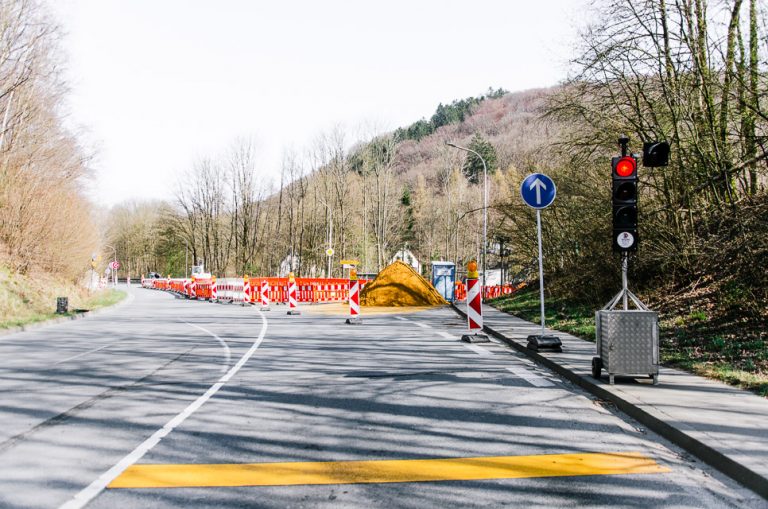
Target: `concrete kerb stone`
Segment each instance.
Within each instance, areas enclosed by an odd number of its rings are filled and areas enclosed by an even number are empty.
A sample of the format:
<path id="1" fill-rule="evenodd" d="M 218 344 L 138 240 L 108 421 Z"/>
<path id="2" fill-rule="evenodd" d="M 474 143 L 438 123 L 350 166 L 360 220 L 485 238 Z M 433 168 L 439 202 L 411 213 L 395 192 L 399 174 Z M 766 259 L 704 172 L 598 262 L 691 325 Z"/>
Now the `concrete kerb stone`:
<path id="1" fill-rule="evenodd" d="M 684 431 L 671 425 L 631 402 L 605 389 L 589 377 L 580 375 L 551 360 L 546 357 L 484 324 L 483 330 L 512 348 L 524 354 L 537 363 L 555 372 L 559 375 L 603 400 L 612 402 L 620 410 L 656 433 L 696 456 L 703 461 L 768 500 L 768 479 L 688 434 Z M 466 320 L 467 314 L 454 304 L 450 304 L 455 312 Z"/>

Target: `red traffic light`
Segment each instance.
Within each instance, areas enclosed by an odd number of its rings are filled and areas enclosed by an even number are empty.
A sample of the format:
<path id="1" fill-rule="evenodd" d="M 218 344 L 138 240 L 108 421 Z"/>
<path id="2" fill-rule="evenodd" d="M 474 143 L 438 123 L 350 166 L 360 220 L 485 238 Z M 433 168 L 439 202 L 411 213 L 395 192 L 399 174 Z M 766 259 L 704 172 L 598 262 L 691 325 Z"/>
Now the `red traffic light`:
<path id="1" fill-rule="evenodd" d="M 635 174 L 637 169 L 637 165 L 636 161 L 633 157 L 625 156 L 620 158 L 615 167 L 616 175 L 620 177 L 630 177 Z"/>

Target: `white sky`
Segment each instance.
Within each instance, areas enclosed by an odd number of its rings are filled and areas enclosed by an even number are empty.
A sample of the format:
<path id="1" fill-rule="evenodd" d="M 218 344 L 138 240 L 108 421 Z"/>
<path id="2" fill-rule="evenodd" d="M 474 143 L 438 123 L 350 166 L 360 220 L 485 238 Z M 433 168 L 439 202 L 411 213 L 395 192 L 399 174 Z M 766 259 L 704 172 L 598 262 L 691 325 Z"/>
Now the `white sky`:
<path id="1" fill-rule="evenodd" d="M 265 2 L 254 0 L 50 0 L 65 33 L 63 48 L 68 59 L 67 75 L 71 90 L 69 109 L 72 121 L 85 130 L 85 140 L 96 151 L 93 199 L 106 206 L 128 199 L 169 197 L 180 174 L 202 155 L 216 156 L 226 150 L 238 137 L 253 137 L 260 146 L 260 168 L 266 180 L 277 177 L 284 148 L 304 149 L 320 133 L 340 124 L 352 134 L 366 123 L 389 130 L 431 115 L 438 104 L 482 93 L 490 86 L 514 91 L 555 84 L 566 76 L 568 61 L 587 0 L 477 0 L 470 2 L 438 0 L 330 0 Z"/>

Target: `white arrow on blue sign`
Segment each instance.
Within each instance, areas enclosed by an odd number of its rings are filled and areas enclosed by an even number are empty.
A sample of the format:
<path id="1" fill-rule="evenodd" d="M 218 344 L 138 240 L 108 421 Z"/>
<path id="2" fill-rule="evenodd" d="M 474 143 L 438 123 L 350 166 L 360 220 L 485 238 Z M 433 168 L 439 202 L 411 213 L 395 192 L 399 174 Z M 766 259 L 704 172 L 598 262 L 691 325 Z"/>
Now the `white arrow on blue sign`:
<path id="1" fill-rule="evenodd" d="M 535 173 L 526 177 L 521 185 L 520 192 L 522 197 L 526 204 L 535 209 L 543 209 L 552 204 L 556 196 L 556 187 L 553 181 L 546 175 L 539 173 Z"/>

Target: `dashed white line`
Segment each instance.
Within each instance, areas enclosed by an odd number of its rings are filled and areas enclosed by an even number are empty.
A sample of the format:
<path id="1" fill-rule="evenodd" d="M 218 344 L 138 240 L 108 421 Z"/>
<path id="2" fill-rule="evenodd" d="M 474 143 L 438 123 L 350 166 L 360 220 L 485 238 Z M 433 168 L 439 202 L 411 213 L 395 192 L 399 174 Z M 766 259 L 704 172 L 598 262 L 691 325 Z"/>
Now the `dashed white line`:
<path id="1" fill-rule="evenodd" d="M 456 336 L 450 334 L 442 331 L 439 331 L 438 334 L 443 337 L 449 339 L 456 340 Z"/>
<path id="2" fill-rule="evenodd" d="M 507 367 L 506 369 L 520 378 L 537 387 L 551 387 L 555 385 L 545 378 L 525 368 L 516 366 L 514 367 Z"/>
<path id="3" fill-rule="evenodd" d="M 203 394 L 190 404 L 180 413 L 174 417 L 116 464 L 67 502 L 62 505 L 59 509 L 81 509 L 97 496 L 116 478 L 127 468 L 140 459 L 156 445 L 197 410 L 214 395 L 236 374 L 255 352 L 262 342 L 267 330 L 267 318 L 261 311 L 257 310 L 262 320 L 262 327 L 256 340 L 250 348 L 233 367 Z"/>
<path id="4" fill-rule="evenodd" d="M 430 325 L 420 322 L 414 322 L 416 326 L 427 329 L 431 329 L 432 328 Z"/>
<path id="5" fill-rule="evenodd" d="M 464 346 L 469 349 L 480 355 L 486 356 L 490 356 L 494 355 L 491 351 L 473 344 L 465 344 L 462 346 Z"/>
<path id="6" fill-rule="evenodd" d="M 399 316 L 395 316 L 394 318 L 399 320 L 402 321 L 410 321 L 409 319 Z"/>

